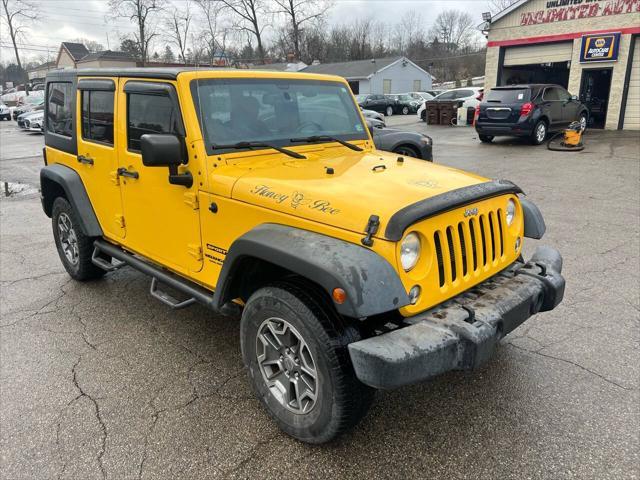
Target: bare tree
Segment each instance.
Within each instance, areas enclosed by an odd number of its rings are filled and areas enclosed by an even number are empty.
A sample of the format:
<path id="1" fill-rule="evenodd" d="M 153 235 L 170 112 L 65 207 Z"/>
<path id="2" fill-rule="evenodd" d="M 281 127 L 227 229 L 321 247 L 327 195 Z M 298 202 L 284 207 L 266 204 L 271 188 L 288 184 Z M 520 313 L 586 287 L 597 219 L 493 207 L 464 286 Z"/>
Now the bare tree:
<path id="1" fill-rule="evenodd" d="M 117 18 L 127 18 L 137 24 L 138 30 L 134 35 L 135 41 L 138 43 L 141 56 L 142 67 L 147 63 L 149 47 L 153 38 L 157 36 L 155 29 L 154 17 L 159 14 L 164 5 L 164 0 L 109 0 L 109 7 L 112 15 Z"/>
<path id="2" fill-rule="evenodd" d="M 270 14 L 266 0 L 218 0 L 225 8 L 232 12 L 236 20 L 236 27 L 239 31 L 247 33 L 249 38 L 254 37 L 256 41 L 258 54 L 260 62 L 264 64 L 265 56 L 265 52 L 262 35 L 265 28 L 268 26 L 268 18 Z M 267 21 L 264 23 L 265 17 Z"/>
<path id="3" fill-rule="evenodd" d="M 178 48 L 180 57 L 185 65 L 187 62 L 186 56 L 187 46 L 187 41 L 189 37 L 189 30 L 192 19 L 189 0 L 182 4 L 180 10 L 175 8 L 171 11 L 169 16 L 166 21 L 168 33 L 167 36 L 171 42 Z"/>
<path id="4" fill-rule="evenodd" d="M 492 15 L 496 14 L 507 8 L 519 0 L 490 0 L 488 3 L 488 8 Z"/>
<path id="5" fill-rule="evenodd" d="M 229 30 L 228 26 L 221 21 L 221 14 L 222 8 L 220 3 L 216 0 L 195 0 L 202 14 L 202 20 L 204 23 L 204 34 L 206 42 L 206 47 L 208 54 L 210 64 L 213 64 L 216 53 L 220 53 L 223 57 L 226 53 Z"/>
<path id="6" fill-rule="evenodd" d="M 6 23 L 13 46 L 18 67 L 21 71 L 22 65 L 18 49 L 17 42 L 23 35 L 26 28 L 28 28 L 28 22 L 36 20 L 37 15 L 37 11 L 34 3 L 27 0 L 2 0 L 3 9 L 4 11 L 2 17 L 3 23 Z"/>
<path id="7" fill-rule="evenodd" d="M 473 28 L 474 24 L 473 17 L 467 12 L 456 10 L 445 10 L 437 16 L 430 34 L 444 44 L 447 48 L 457 50 L 463 49 L 469 46 L 474 32 Z"/>
<path id="8" fill-rule="evenodd" d="M 331 3 L 325 0 L 273 0 L 277 6 L 277 13 L 281 13 L 288 17 L 288 21 L 290 25 L 293 48 L 296 59 L 300 60 L 300 45 L 303 26 L 309 22 L 323 17 L 327 10 L 331 7 Z"/>

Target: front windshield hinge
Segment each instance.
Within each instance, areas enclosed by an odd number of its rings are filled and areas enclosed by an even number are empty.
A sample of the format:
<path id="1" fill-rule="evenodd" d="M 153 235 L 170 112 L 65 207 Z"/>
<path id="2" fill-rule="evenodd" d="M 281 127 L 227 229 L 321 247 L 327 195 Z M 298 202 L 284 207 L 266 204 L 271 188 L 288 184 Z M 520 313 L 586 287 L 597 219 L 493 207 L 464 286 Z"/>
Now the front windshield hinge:
<path id="1" fill-rule="evenodd" d="M 373 241 L 372 237 L 377 231 L 380 225 L 379 216 L 375 215 L 371 215 L 365 228 L 366 237 L 362 238 L 361 243 L 366 246 L 370 247 L 373 245 Z"/>

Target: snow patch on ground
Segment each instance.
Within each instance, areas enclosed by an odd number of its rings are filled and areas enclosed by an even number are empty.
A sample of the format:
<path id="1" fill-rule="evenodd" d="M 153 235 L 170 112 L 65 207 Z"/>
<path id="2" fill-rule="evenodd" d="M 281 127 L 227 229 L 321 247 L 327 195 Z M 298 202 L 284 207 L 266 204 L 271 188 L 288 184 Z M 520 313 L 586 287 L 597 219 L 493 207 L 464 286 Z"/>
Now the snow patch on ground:
<path id="1" fill-rule="evenodd" d="M 0 180 L 0 196 L 7 197 L 25 196 L 37 194 L 39 193 L 39 189 L 37 187 L 27 184 L 15 182 L 5 182 Z"/>

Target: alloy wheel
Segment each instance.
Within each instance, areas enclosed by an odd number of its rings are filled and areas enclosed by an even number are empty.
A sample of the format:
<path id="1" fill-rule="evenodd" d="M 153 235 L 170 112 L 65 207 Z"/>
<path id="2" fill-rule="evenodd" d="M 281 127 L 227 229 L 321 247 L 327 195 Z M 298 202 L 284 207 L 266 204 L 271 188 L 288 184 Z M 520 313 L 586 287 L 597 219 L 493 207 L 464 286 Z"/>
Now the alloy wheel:
<path id="1" fill-rule="evenodd" d="M 307 344 L 301 334 L 288 322 L 282 318 L 271 317 L 264 321 L 259 327 L 256 340 L 256 354 L 261 374 L 265 383 L 276 400 L 287 409 L 297 414 L 306 414 L 314 408 L 318 397 L 319 387 L 318 374 L 313 356 Z"/>
<path id="2" fill-rule="evenodd" d="M 546 136 L 546 126 L 543 122 L 539 123 L 536 129 L 536 139 L 538 143 L 542 143 L 544 140 Z"/>
<path id="3" fill-rule="evenodd" d="M 579 121 L 581 132 L 583 132 L 586 130 L 587 126 L 587 119 L 585 115 L 581 115 L 579 119 Z"/>
<path id="4" fill-rule="evenodd" d="M 65 213 L 59 213 L 57 224 L 61 247 L 67 259 L 71 264 L 76 265 L 78 262 L 79 256 L 78 239 L 71 220 L 69 216 Z"/>

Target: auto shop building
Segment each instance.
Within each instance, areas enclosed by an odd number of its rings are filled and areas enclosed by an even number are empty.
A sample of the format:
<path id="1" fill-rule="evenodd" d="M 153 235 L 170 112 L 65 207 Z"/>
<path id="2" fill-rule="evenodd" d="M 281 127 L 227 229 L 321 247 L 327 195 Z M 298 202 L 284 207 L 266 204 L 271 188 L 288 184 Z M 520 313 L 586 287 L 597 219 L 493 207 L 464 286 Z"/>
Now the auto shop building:
<path id="1" fill-rule="evenodd" d="M 488 38 L 485 79 L 485 88 L 520 83 L 556 83 L 562 85 L 590 108 L 590 128 L 640 130 L 640 0 L 518 0 L 482 25 Z"/>

